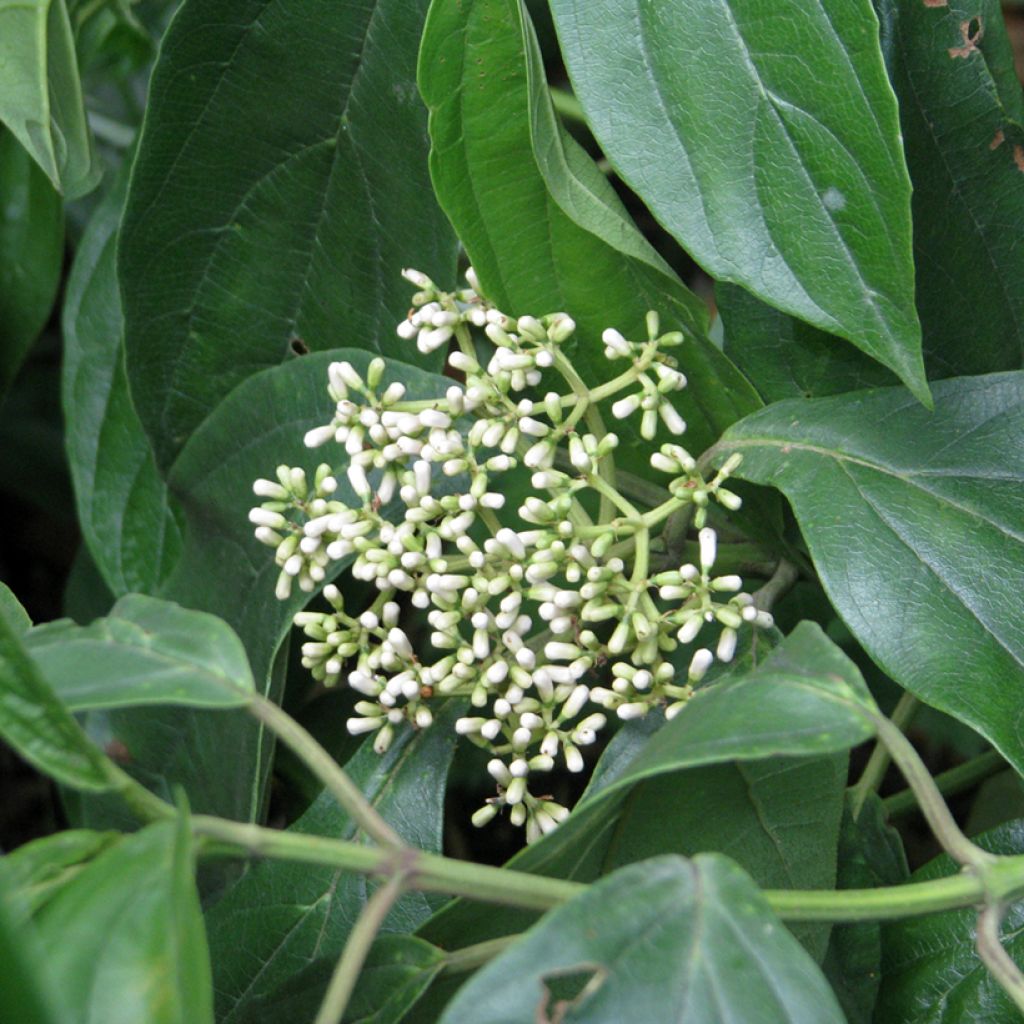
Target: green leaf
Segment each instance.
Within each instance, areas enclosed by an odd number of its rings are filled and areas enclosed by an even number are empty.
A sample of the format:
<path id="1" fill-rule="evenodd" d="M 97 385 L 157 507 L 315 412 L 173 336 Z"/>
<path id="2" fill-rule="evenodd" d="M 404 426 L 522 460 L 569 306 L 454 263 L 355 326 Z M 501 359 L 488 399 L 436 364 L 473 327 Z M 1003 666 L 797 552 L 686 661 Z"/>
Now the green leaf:
<path id="1" fill-rule="evenodd" d="M 46 973 L 46 955 L 32 924 L 26 921 L 7 871 L 9 858 L 1 858 L 0 863 L 0 960 L 4 965 L 4 981 L 0 988 L 0 1020 L 28 1024 L 63 1024 L 63 1017 L 57 1012 L 56 999 L 51 982 Z"/>
<path id="2" fill-rule="evenodd" d="M 896 104 L 887 80 L 878 41 L 878 25 L 869 0 L 731 0 L 710 6 L 699 0 L 652 5 L 630 0 L 554 0 L 551 5 L 569 73 L 595 135 L 617 171 L 700 264 L 717 279 L 737 283 L 774 306 L 846 339 L 891 369 L 924 401 L 929 399 L 921 355 L 921 334 L 912 300 L 914 275 L 911 251 L 910 183 L 901 151 Z"/>
<path id="3" fill-rule="evenodd" d="M 208 913 L 207 922 L 214 965 L 218 1020 L 223 1024 L 285 1019 L 311 1019 L 347 937 L 374 885 L 366 879 L 340 870 L 270 861 L 254 865 Z M 455 742 L 453 723 L 463 710 L 453 701 L 440 713 L 432 728 L 418 734 L 408 731 L 399 736 L 385 755 L 378 756 L 367 741 L 346 768 L 366 796 L 407 842 L 421 849 L 440 852 L 445 782 Z M 291 828 L 295 832 L 351 839 L 358 833 L 354 825 L 325 792 Z M 411 932 L 430 915 L 432 906 L 421 893 L 409 893 L 400 900 L 385 923 L 384 932 Z M 303 972 L 303 988 L 295 978 L 298 968 Z"/>
<path id="4" fill-rule="evenodd" d="M 835 998 L 816 966 L 778 921 L 749 877 L 725 857 L 709 853 L 690 861 L 668 856 L 625 867 L 546 916 L 518 942 L 473 977 L 457 995 L 441 1019 L 441 1024 L 514 1024 L 545 1020 L 610 1024 L 631 1020 L 684 1024 L 717 1024 L 753 1020 L 770 1024 L 840 1024 L 843 1019 Z"/>
<path id="5" fill-rule="evenodd" d="M 0 736 L 39 770 L 74 788 L 103 792 L 111 787 L 107 761 L 90 741 L 44 680 L 23 647 L 22 624 L 15 615 L 13 624 L 8 617 L 10 611 L 6 604 L 0 604 Z"/>
<path id="6" fill-rule="evenodd" d="M 760 887 L 784 889 L 831 889 L 835 887 L 839 833 L 849 759 L 845 752 L 819 758 L 772 758 L 707 766 L 655 777 L 638 784 L 627 797 L 605 850 L 599 872 L 601 877 L 616 868 L 670 851 L 690 857 L 706 851 L 730 856 Z M 788 926 L 818 963 L 824 958 L 831 925 L 798 923 Z"/>
<path id="7" fill-rule="evenodd" d="M 1019 770 L 1024 770 L 1024 741 L 1016 725 L 1024 676 L 1024 636 L 1014 627 L 1024 616 L 1024 372 L 947 380 L 935 385 L 935 414 L 920 408 L 903 389 L 886 389 L 815 400 L 781 402 L 740 422 L 725 435 L 720 450 L 745 456 L 738 475 L 780 488 L 790 500 L 829 598 L 852 632 L 880 667 L 904 688 L 983 733 Z"/>
<path id="8" fill-rule="evenodd" d="M 115 248 L 128 177 L 123 172 L 95 211 L 77 250 L 67 284 L 63 313 L 64 354 L 62 390 L 67 431 L 66 441 L 81 531 L 105 580 L 115 594 L 155 591 L 174 565 L 181 547 L 180 527 L 171 506 L 166 484 L 157 470 L 152 449 L 129 395 L 122 342 L 123 318 L 116 268 Z"/>
<path id="9" fill-rule="evenodd" d="M 237 0 L 226 14 L 221 0 L 185 0 L 164 38 L 134 168 L 119 250 L 119 268 L 125 302 L 127 368 L 133 397 L 162 467 L 167 468 L 193 432 L 235 386 L 257 371 L 280 364 L 298 351 L 327 349 L 343 344 L 417 360 L 415 349 L 395 335 L 395 325 L 407 314 L 409 291 L 398 275 L 403 266 L 418 267 L 442 283 L 455 277 L 455 241 L 433 197 L 427 175 L 425 112 L 416 91 L 413 69 L 426 0 L 378 0 L 355 4 L 298 0 L 282 7 L 259 0 Z M 440 352 L 427 365 L 440 365 Z"/>
<path id="10" fill-rule="evenodd" d="M 17 900 L 26 914 L 34 915 L 83 869 L 87 862 L 121 839 L 120 833 L 85 830 L 66 830 L 22 845 L 4 858 L 3 864 L 11 889 L 15 891 Z"/>
<path id="11" fill-rule="evenodd" d="M 896 384 L 896 378 L 884 367 L 857 350 L 841 343 L 834 336 L 763 303 L 739 286 L 719 282 L 714 292 L 725 331 L 725 351 L 748 377 L 766 403 L 797 397 L 818 397 L 871 387 Z"/>
<path id="12" fill-rule="evenodd" d="M 1024 219 L 1024 103 L 998 0 L 949 0 L 940 5 L 892 0 L 877 0 L 890 72 L 899 102 L 905 153 L 913 185 L 914 246 L 917 266 L 916 295 L 929 371 L 941 377 L 1020 368 L 1024 354 L 1024 257 L 1012 226 Z"/>
<path id="13" fill-rule="evenodd" d="M 0 122 L 4 123 L 50 179 L 52 186 L 70 200 L 91 191 L 103 171 L 95 159 L 81 92 L 72 33 L 64 0 L 0 0 Z"/>
<path id="14" fill-rule="evenodd" d="M 487 296 L 512 314 L 568 311 L 579 327 L 567 349 L 588 384 L 603 379 L 596 370 L 604 363 L 599 334 L 610 325 L 641 338 L 647 310 L 660 312 L 666 328 L 684 326 L 692 335 L 676 353 L 691 383 L 675 402 L 688 423 L 692 445 L 697 451 L 712 443 L 729 423 L 758 405 L 756 395 L 735 368 L 705 337 L 706 311 L 701 303 L 678 279 L 633 225 L 609 183 L 578 144 L 558 126 L 551 104 L 534 32 L 518 0 L 475 0 L 460 4 L 434 3 L 429 14 L 420 55 L 420 87 L 431 113 L 431 175 L 440 201 L 464 243 Z"/>
<path id="15" fill-rule="evenodd" d="M 93 1024 L 213 1024 L 209 960 L 200 909 L 193 877 L 194 864 L 186 821 L 153 825 L 120 841 L 89 864 L 43 908 L 37 919 L 50 973 L 68 1008 L 68 1024 Z"/>
<path id="16" fill-rule="evenodd" d="M 881 800 L 874 794 L 869 794 L 856 821 L 851 815 L 849 799 L 844 810 L 839 846 L 838 889 L 873 888 L 898 885 L 907 881 L 909 871 L 899 833 L 885 823 Z M 881 927 L 875 922 L 838 923 L 833 926 L 823 970 L 831 983 L 850 1024 L 871 1024 L 881 978 Z"/>
<path id="17" fill-rule="evenodd" d="M 0 210 L 0 382 L 0 398 L 6 392 L 29 349 L 48 320 L 55 300 L 63 259 L 64 226 L 62 202 L 45 176 L 12 134 L 0 127 L 0 196 L 4 197 Z"/>
<path id="18" fill-rule="evenodd" d="M 957 1024 L 970 1021 L 986 1024 L 1019 1024 L 1020 1013 L 978 957 L 975 948 L 976 909 L 965 909 L 885 924 L 882 929 L 882 983 L 874 1020 L 888 1024 Z M 973 839 L 982 848 L 999 855 L 1021 855 L 1024 851 L 1024 820 L 1017 819 Z M 1002 924 L 1003 944 L 1017 964 L 1024 962 L 1024 900 L 1011 903 Z M 911 881 L 925 881 L 957 873 L 958 867 L 943 854 L 912 874 Z"/>
<path id="19" fill-rule="evenodd" d="M 666 777 L 687 792 L 688 770 L 737 761 L 754 761 L 775 756 L 818 757 L 850 748 L 873 735 L 871 716 L 878 712 L 856 667 L 813 623 L 803 622 L 754 671 L 727 678 L 700 691 L 680 713 L 641 744 L 642 729 L 621 733 L 610 747 L 640 748 L 630 760 L 628 750 L 613 754 L 617 765 L 602 773 L 601 785 L 590 790 L 560 827 L 514 857 L 508 866 L 538 874 L 588 881 L 598 876 L 615 836 L 626 840 L 626 830 L 618 831 L 624 807 L 639 784 Z M 443 909 L 421 932 L 425 938 L 446 948 L 480 941 L 526 926 L 532 916 L 507 910 L 500 918 L 458 901 Z M 771 776 L 771 766 L 747 775 L 750 780 Z M 722 772 L 716 778 L 724 784 L 735 782 Z"/>
<path id="20" fill-rule="evenodd" d="M 17 636 L 23 636 L 33 625 L 27 612 L 7 585 L 0 581 L 0 616 Z"/>
<path id="21" fill-rule="evenodd" d="M 171 704 L 203 708 L 244 708 L 255 688 L 244 647 L 226 622 L 208 613 L 184 609 L 174 603 L 141 595 L 129 595 L 118 600 L 108 616 L 84 627 L 65 620 L 38 626 L 25 637 L 26 648 L 43 677 L 70 711 L 158 704 Z"/>
<path id="22" fill-rule="evenodd" d="M 411 1021 L 409 1014 L 443 966 L 444 953 L 433 946 L 409 935 L 393 935 L 380 937 L 372 946 L 364 964 L 344 1018 L 345 1024 L 398 1024 L 402 1021 Z"/>

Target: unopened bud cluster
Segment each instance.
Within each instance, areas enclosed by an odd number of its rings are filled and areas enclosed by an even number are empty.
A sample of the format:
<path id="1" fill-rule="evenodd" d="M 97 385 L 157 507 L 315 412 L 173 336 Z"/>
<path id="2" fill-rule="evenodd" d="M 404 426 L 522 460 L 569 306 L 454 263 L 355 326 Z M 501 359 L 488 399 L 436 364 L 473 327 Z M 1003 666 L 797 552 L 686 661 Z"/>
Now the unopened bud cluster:
<path id="1" fill-rule="evenodd" d="M 572 773 L 584 770 L 583 749 L 594 743 L 611 714 L 629 720 L 660 706 L 670 718 L 683 706 L 714 660 L 731 660 L 741 624 L 770 625 L 734 574 L 715 575 L 716 536 L 705 520 L 710 500 L 735 510 L 740 499 L 724 486 L 736 456 L 708 482 L 680 444 L 663 444 L 651 457 L 651 466 L 667 476 L 668 499 L 643 513 L 616 490 L 613 458 L 619 437 L 603 429 L 597 403 L 608 401 L 615 419 L 638 419 L 641 437 L 653 439 L 660 424 L 677 436 L 686 429 L 670 397 L 687 382 L 668 352 L 684 340 L 678 332 L 660 333 L 657 315 L 649 314 L 645 341 L 630 341 L 614 328 L 603 332 L 604 354 L 613 368 L 607 383 L 588 390 L 561 349 L 576 327 L 566 313 L 512 318 L 483 299 L 469 270 L 469 288 L 445 294 L 417 270 L 404 272 L 418 290 L 398 333 L 425 354 L 448 345 L 450 370 L 465 379 L 435 399 L 410 401 L 401 382 L 384 383 L 386 363 L 374 358 L 363 376 L 348 361 L 330 364 L 328 389 L 335 406 L 332 420 L 305 435 L 307 446 L 341 445 L 345 454 L 308 477 L 301 469 L 279 466 L 275 480 L 258 480 L 253 491 L 265 501 L 249 513 L 259 541 L 273 548 L 280 569 L 276 595 L 287 599 L 294 585 L 310 593 L 323 583 L 333 564 L 350 558 L 353 577 L 374 584 L 377 596 L 367 608 L 350 609 L 333 583 L 322 588 L 330 611 L 301 611 L 294 619 L 306 634 L 302 661 L 324 685 L 346 684 L 361 695 L 347 728 L 354 734 L 374 733 L 374 748 L 383 753 L 402 724 L 427 728 L 436 699 L 467 696 L 473 712 L 457 721 L 456 731 L 489 750 L 496 793 L 472 818 L 480 826 L 505 809 L 531 840 L 555 827 L 568 811 L 544 793 L 543 777 L 560 761 Z M 697 562 L 650 569 L 651 536 L 671 515 L 691 515 L 699 539 Z M 503 475 L 518 465 L 529 470 L 531 490 L 517 507 L 507 507 Z M 405 606 L 420 609 L 429 627 L 429 644 L 417 650 L 402 625 Z M 349 504 L 336 496 L 342 471 L 357 499 Z M 588 512 L 599 501 L 602 510 L 596 522 Z M 698 646 L 713 625 L 713 644 Z"/>

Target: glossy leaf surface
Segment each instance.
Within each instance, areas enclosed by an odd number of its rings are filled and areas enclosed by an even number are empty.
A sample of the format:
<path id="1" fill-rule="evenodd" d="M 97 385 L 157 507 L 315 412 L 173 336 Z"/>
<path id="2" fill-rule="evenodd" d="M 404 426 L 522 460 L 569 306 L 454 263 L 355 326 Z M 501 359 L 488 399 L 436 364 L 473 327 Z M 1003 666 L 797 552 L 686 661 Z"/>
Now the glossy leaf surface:
<path id="1" fill-rule="evenodd" d="M 796 397 L 821 397 L 869 387 L 894 385 L 898 382 L 890 371 L 861 352 L 840 342 L 835 336 L 768 305 L 738 286 L 719 283 L 714 292 L 725 332 L 725 350 L 755 386 L 765 403 Z"/>
<path id="2" fill-rule="evenodd" d="M 552 9 L 571 79 L 596 137 L 617 171 L 700 264 L 717 279 L 740 284 L 772 305 L 847 339 L 892 370 L 921 397 L 926 397 L 919 327 L 912 300 L 914 274 L 911 253 L 910 184 L 900 147 L 897 109 L 882 63 L 877 22 L 869 0 L 731 0 L 710 6 L 698 0 L 661 4 L 614 0 L 553 0 Z"/>
<path id="3" fill-rule="evenodd" d="M 935 385 L 935 413 L 928 413 L 900 388 L 816 400 L 779 403 L 737 424 L 723 439 L 721 451 L 743 453 L 740 476 L 780 488 L 790 500 L 828 595 L 852 632 L 889 676 L 930 704 L 966 722 L 991 740 L 1019 770 L 1024 766 L 1024 743 L 1017 724 L 1024 683 L 1024 635 L 1015 626 L 1024 614 L 1024 372 L 947 380 Z"/>
<path id="4" fill-rule="evenodd" d="M 714 441 L 729 423 L 758 405 L 755 393 L 731 364 L 705 337 L 706 310 L 635 228 L 608 182 L 581 147 L 557 124 L 548 94 L 536 38 L 518 0 L 475 0 L 462 4 L 435 3 L 429 13 L 420 58 L 420 86 L 430 111 L 431 171 L 437 196 L 463 242 L 488 298 L 515 316 L 566 310 L 578 324 L 577 336 L 566 346 L 577 370 L 590 385 L 604 378 L 601 332 L 611 325 L 634 337 L 644 337 L 644 316 L 651 308 L 661 313 L 664 330 L 685 327 L 694 335 L 674 353 L 691 384 L 673 399 L 689 425 L 687 440 L 698 451 Z"/>
<path id="5" fill-rule="evenodd" d="M 171 602 L 140 595 L 126 595 L 116 603 L 108 616 L 82 628 L 65 619 L 37 627 L 26 636 L 26 647 L 39 670 L 66 707 L 74 711 L 154 704 L 168 704 L 212 708 L 242 707 L 248 702 L 255 688 L 242 643 L 224 621 L 210 614 L 185 609 Z"/>
<path id="6" fill-rule="evenodd" d="M 241 0 L 226 7 L 218 0 L 185 0 L 163 41 L 133 174 L 118 257 L 125 304 L 127 366 L 133 397 L 162 467 L 168 467 L 195 429 L 233 388 L 255 372 L 280 364 L 297 352 L 347 345 L 409 358 L 410 349 L 393 331 L 407 311 L 409 291 L 398 274 L 411 264 L 444 282 L 454 278 L 455 242 L 431 192 L 427 175 L 426 116 L 415 87 L 414 66 L 426 0 L 361 0 L 338 4 L 307 0 L 282 6 L 259 0 Z"/>
<path id="7" fill-rule="evenodd" d="M 621 869 L 570 902 L 548 913 L 541 922 L 464 986 L 441 1018 L 441 1024 L 524 1024 L 540 1020 L 616 1024 L 626 1020 L 658 1021 L 664 1024 L 715 1024 L 756 1020 L 765 1024 L 841 1024 L 843 1018 L 832 992 L 811 959 L 775 917 L 749 877 L 724 856 L 709 854 L 687 861 L 677 857 L 656 858 Z M 587 981 L 571 995 L 560 994 L 559 981 Z"/>

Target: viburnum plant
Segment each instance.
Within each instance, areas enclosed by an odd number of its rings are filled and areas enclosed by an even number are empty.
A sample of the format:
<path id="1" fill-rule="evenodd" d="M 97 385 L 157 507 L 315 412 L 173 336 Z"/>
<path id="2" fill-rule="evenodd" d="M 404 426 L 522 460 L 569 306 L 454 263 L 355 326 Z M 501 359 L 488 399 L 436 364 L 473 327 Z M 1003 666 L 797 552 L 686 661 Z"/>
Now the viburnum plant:
<path id="1" fill-rule="evenodd" d="M 1024 100 L 997 0 L 373 0 L 50 2 L 0 6 L 0 437 L 11 552 L 0 560 L 0 715 L 6 808 L 44 791 L 45 814 L 0 815 L 0 1020 L 16 1022 L 495 1024 L 499 1023 L 1011 1024 L 1024 1012 L 1024 737 L 1024 245 Z M 42 395 L 59 372 L 63 423 Z M 41 592 L 55 571 L 69 575 L 64 599 Z M 84 542 L 72 567 L 59 557 L 78 532 Z"/>

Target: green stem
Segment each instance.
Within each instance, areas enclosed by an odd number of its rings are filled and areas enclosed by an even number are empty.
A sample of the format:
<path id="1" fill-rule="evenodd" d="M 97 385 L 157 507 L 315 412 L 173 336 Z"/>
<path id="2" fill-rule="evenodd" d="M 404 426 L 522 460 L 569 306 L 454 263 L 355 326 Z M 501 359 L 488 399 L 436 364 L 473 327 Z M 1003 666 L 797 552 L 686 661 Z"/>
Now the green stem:
<path id="1" fill-rule="evenodd" d="M 586 120 L 582 106 L 574 94 L 566 90 L 554 87 L 550 87 L 549 91 L 555 111 L 564 118 L 586 125 Z"/>
<path id="2" fill-rule="evenodd" d="M 794 564 L 785 559 L 781 559 L 778 564 L 771 578 L 758 590 L 753 595 L 756 607 L 768 612 L 780 598 L 786 594 L 799 578 L 799 571 Z"/>
<path id="3" fill-rule="evenodd" d="M 972 843 L 960 829 L 948 808 L 931 775 L 912 745 L 895 724 L 879 715 L 875 720 L 880 741 L 885 744 L 917 799 L 924 817 L 936 838 L 948 854 L 960 864 L 986 870 L 993 862 L 995 858 Z"/>
<path id="4" fill-rule="evenodd" d="M 112 762 L 106 761 L 106 775 L 112 785 L 112 789 L 142 821 L 174 820 L 178 812 L 173 806 L 157 796 L 123 770 Z"/>
<path id="5" fill-rule="evenodd" d="M 876 791 L 881 784 L 891 762 L 891 756 L 888 746 L 880 738 L 876 743 L 868 762 L 860 778 L 852 790 L 851 812 L 854 819 L 858 818 L 869 794 Z M 917 699 L 910 692 L 904 692 L 892 713 L 892 721 L 900 731 L 907 727 L 918 707 Z"/>
<path id="6" fill-rule="evenodd" d="M 650 482 L 641 477 L 620 468 L 617 473 L 617 486 L 621 493 L 653 509 L 670 499 L 666 488 Z"/>
<path id="7" fill-rule="evenodd" d="M 444 959 L 442 970 L 444 974 L 460 974 L 475 970 L 503 952 L 515 941 L 521 937 L 518 933 L 474 944 L 448 953 Z"/>
<path id="8" fill-rule="evenodd" d="M 1000 927 L 1004 908 L 999 904 L 993 902 L 984 907 L 979 914 L 976 932 L 976 946 L 979 957 L 1020 1011 L 1024 1012 L 1024 976 L 1006 951 L 1002 943 Z"/>
<path id="9" fill-rule="evenodd" d="M 935 785 L 945 797 L 956 795 L 971 788 L 1007 767 L 1006 761 L 998 751 L 990 750 L 962 764 L 943 772 L 934 778 Z M 917 802 L 912 790 L 908 788 L 883 800 L 883 808 L 889 819 L 917 809 Z"/>
<path id="10" fill-rule="evenodd" d="M 366 834 L 386 847 L 403 847 L 402 840 L 372 806 L 361 791 L 314 737 L 278 706 L 260 695 L 253 695 L 248 709 L 301 759 L 324 785 L 339 804 Z"/>
<path id="11" fill-rule="evenodd" d="M 403 892 L 405 878 L 402 874 L 396 874 L 390 878 L 369 898 L 349 935 L 316 1018 L 314 1024 L 341 1024 L 346 1009 L 369 951 L 388 914 Z"/>
<path id="12" fill-rule="evenodd" d="M 336 868 L 373 876 L 404 875 L 407 887 L 539 911 L 550 909 L 586 891 L 585 884 L 466 862 L 407 848 L 401 851 L 376 848 L 352 842 L 285 832 L 198 815 L 191 818 L 192 831 L 201 841 L 200 850 L 207 855 L 267 857 Z M 998 857 L 967 871 L 934 880 L 873 889 L 827 890 L 765 890 L 763 896 L 780 917 L 789 921 L 859 921 L 896 919 L 985 904 L 993 899 L 1005 902 L 1024 896 L 1024 856 Z"/>

